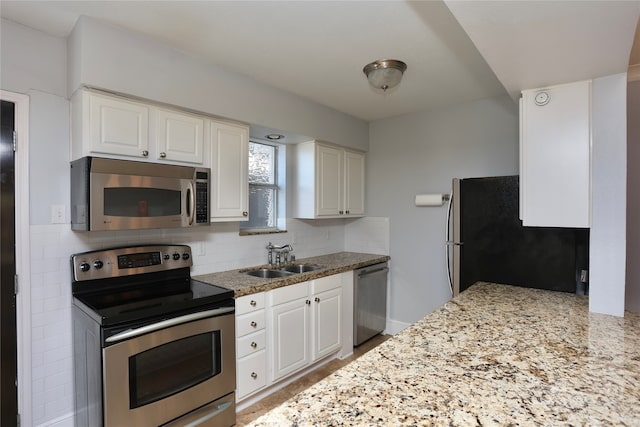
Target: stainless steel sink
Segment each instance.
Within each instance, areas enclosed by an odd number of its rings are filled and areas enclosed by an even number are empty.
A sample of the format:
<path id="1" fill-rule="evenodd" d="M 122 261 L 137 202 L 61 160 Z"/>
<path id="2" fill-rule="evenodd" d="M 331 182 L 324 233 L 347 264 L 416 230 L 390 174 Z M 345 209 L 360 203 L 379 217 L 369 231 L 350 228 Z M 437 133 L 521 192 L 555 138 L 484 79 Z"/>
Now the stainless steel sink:
<path id="1" fill-rule="evenodd" d="M 245 272 L 245 274 L 250 275 L 255 277 L 266 278 L 281 278 L 290 276 L 295 273 L 287 271 L 281 270 L 276 270 L 264 268 L 260 268 L 262 269 L 250 270 Z"/>
<path id="2" fill-rule="evenodd" d="M 288 266 L 283 269 L 285 271 L 293 273 L 302 273 L 306 272 L 313 271 L 324 268 L 323 266 L 315 264 L 296 264 L 294 265 Z"/>

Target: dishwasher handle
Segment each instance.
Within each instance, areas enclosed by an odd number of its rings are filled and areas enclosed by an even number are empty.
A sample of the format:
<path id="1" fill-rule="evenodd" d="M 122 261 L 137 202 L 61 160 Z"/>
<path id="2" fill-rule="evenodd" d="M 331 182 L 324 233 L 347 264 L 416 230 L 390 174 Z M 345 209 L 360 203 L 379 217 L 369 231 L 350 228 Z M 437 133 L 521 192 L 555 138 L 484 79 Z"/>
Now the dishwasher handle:
<path id="1" fill-rule="evenodd" d="M 384 272 L 385 273 L 389 271 L 389 267 L 383 267 L 373 270 L 368 270 L 358 271 L 357 275 L 359 276 L 357 277 L 362 277 L 370 275 L 377 274 Z"/>

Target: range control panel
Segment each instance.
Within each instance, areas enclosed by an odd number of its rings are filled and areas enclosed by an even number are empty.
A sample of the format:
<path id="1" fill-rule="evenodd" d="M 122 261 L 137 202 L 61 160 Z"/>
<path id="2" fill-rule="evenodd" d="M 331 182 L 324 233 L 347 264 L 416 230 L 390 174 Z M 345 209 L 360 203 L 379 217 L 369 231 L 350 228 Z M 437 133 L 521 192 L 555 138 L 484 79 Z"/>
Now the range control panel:
<path id="1" fill-rule="evenodd" d="M 192 266 L 192 255 L 191 248 L 186 245 L 149 245 L 145 246 L 134 246 L 122 247 L 76 254 L 71 257 L 73 276 L 74 281 L 92 280 L 119 277 L 170 270 Z"/>

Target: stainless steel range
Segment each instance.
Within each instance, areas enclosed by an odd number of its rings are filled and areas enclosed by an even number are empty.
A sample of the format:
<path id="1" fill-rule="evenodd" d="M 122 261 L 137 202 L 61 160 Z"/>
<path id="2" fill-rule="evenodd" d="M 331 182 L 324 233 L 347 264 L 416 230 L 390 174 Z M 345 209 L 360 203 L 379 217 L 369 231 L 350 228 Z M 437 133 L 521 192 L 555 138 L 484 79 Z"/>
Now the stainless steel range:
<path id="1" fill-rule="evenodd" d="M 235 304 L 232 291 L 190 279 L 191 251 L 188 246 L 149 245 L 115 248 L 72 255 L 74 307 L 73 305 L 76 426 L 230 426 L 235 424 Z"/>

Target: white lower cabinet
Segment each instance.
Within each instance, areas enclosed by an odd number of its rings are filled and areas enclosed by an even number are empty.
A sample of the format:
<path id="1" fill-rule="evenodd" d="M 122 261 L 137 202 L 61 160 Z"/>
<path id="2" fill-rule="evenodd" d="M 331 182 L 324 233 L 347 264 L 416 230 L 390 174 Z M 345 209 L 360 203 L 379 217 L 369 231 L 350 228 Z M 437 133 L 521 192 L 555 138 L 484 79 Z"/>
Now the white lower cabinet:
<path id="1" fill-rule="evenodd" d="M 335 354 L 342 349 L 343 331 L 343 313 L 342 300 L 343 274 L 338 274 L 275 289 L 272 291 L 236 298 L 236 316 L 237 400 L 241 401 L 261 391 L 263 397 L 266 388 L 310 366 L 317 361 Z"/>
<path id="2" fill-rule="evenodd" d="M 309 350 L 310 320 L 308 290 L 309 282 L 301 283 L 277 289 L 269 293 L 269 301 L 271 306 L 269 312 L 270 324 L 272 328 L 271 334 L 272 340 L 272 379 L 276 381 L 308 365 L 311 359 Z"/>
<path id="3" fill-rule="evenodd" d="M 311 303 L 312 311 L 311 315 L 313 334 L 312 356 L 313 360 L 317 360 L 330 354 L 340 349 L 342 345 L 341 333 L 342 329 L 342 284 L 340 275 L 336 275 L 312 281 L 311 286 L 312 299 Z"/>
<path id="4" fill-rule="evenodd" d="M 267 386 L 267 369 L 265 317 L 265 292 L 236 298 L 236 374 L 237 386 L 236 399 L 240 400 Z"/>
<path id="5" fill-rule="evenodd" d="M 266 360 L 266 351 L 263 347 L 263 349 L 255 353 L 237 360 L 237 392 L 236 399 L 240 400 L 257 391 L 265 387 L 267 383 Z"/>
<path id="6" fill-rule="evenodd" d="M 334 275 L 274 290 L 269 293 L 268 301 L 269 305 L 268 314 L 270 321 L 272 341 L 272 369 L 274 381 L 281 379 L 340 349 L 342 344 L 341 300 L 342 290 L 341 275 Z"/>

